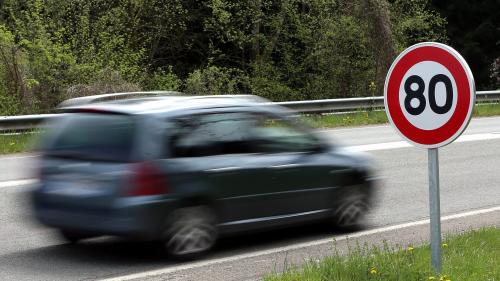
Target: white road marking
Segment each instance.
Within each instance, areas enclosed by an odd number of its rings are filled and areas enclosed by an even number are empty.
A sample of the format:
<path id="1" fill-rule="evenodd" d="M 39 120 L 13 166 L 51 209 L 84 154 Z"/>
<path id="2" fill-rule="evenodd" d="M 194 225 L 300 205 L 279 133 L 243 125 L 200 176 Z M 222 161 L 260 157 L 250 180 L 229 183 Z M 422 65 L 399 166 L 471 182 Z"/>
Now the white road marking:
<path id="1" fill-rule="evenodd" d="M 116 277 L 103 279 L 100 281 L 118 281 L 138 279 L 143 279 L 149 277 L 202 267 L 249 258 L 299 249 L 333 242 L 333 239 L 339 241 L 371 235 L 411 227 L 429 224 L 429 219 L 422 220 L 395 225 L 363 231 L 356 233 L 338 237 L 326 238 L 309 242 L 300 243 L 293 245 L 275 248 L 273 249 L 256 251 L 251 253 L 241 254 L 235 256 L 215 259 L 207 261 L 200 261 L 185 265 L 176 266 L 168 268 L 143 272 Z M 488 208 L 465 212 L 455 214 L 441 217 L 441 221 L 445 221 L 488 213 L 500 211 L 500 206 L 496 206 Z"/>
<path id="2" fill-rule="evenodd" d="M 369 125 L 352 127 L 340 128 L 329 128 L 316 130 L 316 132 L 321 132 L 319 133 L 328 132 L 336 132 L 349 131 L 362 130 L 371 129 L 386 128 L 390 127 L 390 124 L 386 123 L 387 124 L 375 125 Z"/>
<path id="3" fill-rule="evenodd" d="M 348 148 L 353 150 L 360 151 L 371 151 L 382 150 L 402 148 L 409 147 L 413 147 L 411 144 L 405 141 L 397 141 L 393 142 L 379 143 L 373 144 L 369 144 L 353 146 L 349 146 Z M 457 140 L 453 141 L 456 143 L 476 141 L 487 140 L 500 139 L 500 134 L 496 133 L 483 133 L 479 134 L 475 134 L 465 135 L 460 136 Z"/>
<path id="4" fill-rule="evenodd" d="M 3 188 L 17 186 L 29 185 L 37 182 L 37 180 L 35 179 L 25 179 L 21 180 L 3 181 L 0 182 L 0 188 Z"/>
<path id="5" fill-rule="evenodd" d="M 22 159 L 29 158 L 33 158 L 39 156 L 37 155 L 22 155 L 20 156 L 0 156 L 0 161 L 9 160 Z"/>
<path id="6" fill-rule="evenodd" d="M 349 149 L 357 151 L 369 151 L 384 150 L 402 148 L 408 147 L 412 147 L 412 145 L 405 141 L 397 141 L 393 142 L 390 142 L 373 144 L 369 144 L 353 146 L 348 146 L 348 150 Z"/>

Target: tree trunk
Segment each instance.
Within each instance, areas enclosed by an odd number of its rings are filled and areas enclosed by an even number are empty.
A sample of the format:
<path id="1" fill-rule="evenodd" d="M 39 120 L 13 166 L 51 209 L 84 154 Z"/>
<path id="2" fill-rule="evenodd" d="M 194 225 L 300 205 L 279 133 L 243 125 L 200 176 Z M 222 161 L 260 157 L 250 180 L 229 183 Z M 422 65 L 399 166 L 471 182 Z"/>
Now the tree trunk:
<path id="1" fill-rule="evenodd" d="M 260 58 L 260 41 L 259 36 L 260 32 L 261 10 L 261 0 L 254 0 L 254 16 L 255 16 L 253 24 L 252 35 L 252 40 L 251 59 L 255 62 L 257 62 Z"/>
<path id="2" fill-rule="evenodd" d="M 376 61 L 376 91 L 381 94 L 385 79 L 386 74 L 396 55 L 396 47 L 391 28 L 390 14 L 388 4 L 385 0 L 360 0 L 362 3 L 362 8 L 360 12 L 363 13 L 369 26 L 368 35 L 372 44 Z"/>

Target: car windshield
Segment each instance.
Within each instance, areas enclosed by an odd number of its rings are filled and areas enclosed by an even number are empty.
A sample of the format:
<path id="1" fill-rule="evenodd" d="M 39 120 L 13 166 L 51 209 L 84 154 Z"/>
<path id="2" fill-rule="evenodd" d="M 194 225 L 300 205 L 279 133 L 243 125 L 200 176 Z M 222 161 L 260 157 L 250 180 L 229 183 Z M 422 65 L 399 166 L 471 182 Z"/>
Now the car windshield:
<path id="1" fill-rule="evenodd" d="M 60 128 L 52 139 L 46 142 L 45 155 L 54 157 L 82 159 L 100 161 L 125 162 L 130 161 L 133 144 L 135 126 L 132 118 L 126 115 L 106 114 L 74 114 L 60 121 Z"/>

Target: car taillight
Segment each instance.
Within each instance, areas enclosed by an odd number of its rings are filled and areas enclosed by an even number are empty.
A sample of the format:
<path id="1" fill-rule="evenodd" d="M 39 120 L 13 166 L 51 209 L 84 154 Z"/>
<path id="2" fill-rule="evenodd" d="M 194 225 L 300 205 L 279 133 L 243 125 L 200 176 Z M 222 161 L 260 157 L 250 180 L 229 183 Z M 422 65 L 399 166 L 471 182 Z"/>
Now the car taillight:
<path id="1" fill-rule="evenodd" d="M 162 175 L 161 171 L 152 164 L 148 162 L 144 162 L 137 165 L 134 171 L 133 186 L 131 190 L 126 194 L 129 196 L 144 196 L 159 195 L 167 193 L 169 192 L 168 183 L 166 177 Z"/>

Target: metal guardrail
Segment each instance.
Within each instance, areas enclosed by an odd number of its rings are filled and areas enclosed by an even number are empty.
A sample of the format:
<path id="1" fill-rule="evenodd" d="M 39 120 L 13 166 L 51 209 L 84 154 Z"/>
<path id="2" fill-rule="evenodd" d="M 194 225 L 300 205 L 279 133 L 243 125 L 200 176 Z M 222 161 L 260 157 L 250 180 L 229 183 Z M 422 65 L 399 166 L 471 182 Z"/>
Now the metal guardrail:
<path id="1" fill-rule="evenodd" d="M 281 102 L 275 103 L 283 106 L 288 107 L 302 113 L 320 113 L 336 111 L 336 112 L 360 110 L 383 108 L 384 106 L 384 96 L 377 96 L 375 97 L 345 98 L 337 99 L 312 100 L 308 101 L 297 101 Z M 479 103 L 500 101 L 500 90 L 493 91 L 476 91 L 476 102 Z"/>
<path id="2" fill-rule="evenodd" d="M 384 99 L 381 95 L 376 97 L 367 97 L 351 98 L 329 99 L 318 100 L 300 101 L 296 101 L 278 102 L 274 104 L 276 104 L 293 109 L 294 110 L 301 113 L 321 113 L 337 111 L 336 112 L 370 109 L 375 108 L 380 108 L 384 107 Z"/>
<path id="3" fill-rule="evenodd" d="M 38 115 L 32 115 L 10 116 L 0 116 L 0 132 L 11 131 L 23 131 L 33 129 L 37 127 L 40 123 L 51 118 L 59 116 L 61 114 L 40 114 Z"/>
<path id="4" fill-rule="evenodd" d="M 303 101 L 276 102 L 275 104 L 290 108 L 301 113 L 314 113 L 337 112 L 384 108 L 384 101 L 382 96 L 377 96 L 375 97 L 343 98 L 337 99 L 330 99 Z M 41 114 L 39 115 L 5 116 L 0 116 L 0 131 L 19 131 L 33 129 L 41 122 L 57 116 L 60 114 Z M 476 91 L 476 102 L 479 103 L 500 101 L 500 90 L 493 91 Z"/>

